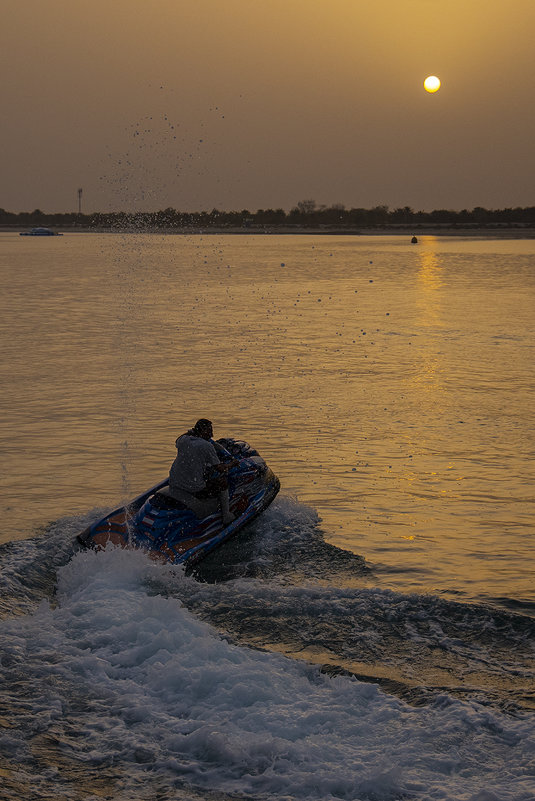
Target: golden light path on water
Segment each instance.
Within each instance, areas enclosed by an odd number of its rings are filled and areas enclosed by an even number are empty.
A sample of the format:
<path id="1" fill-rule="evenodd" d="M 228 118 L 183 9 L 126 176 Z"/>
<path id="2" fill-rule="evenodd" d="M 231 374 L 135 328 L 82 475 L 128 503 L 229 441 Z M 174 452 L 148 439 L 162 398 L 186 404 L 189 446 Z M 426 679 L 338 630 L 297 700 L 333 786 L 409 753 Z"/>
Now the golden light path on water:
<path id="1" fill-rule="evenodd" d="M 507 596 L 533 600 L 533 583 L 527 567 L 533 558 L 533 345 L 528 333 L 533 323 L 535 242 L 422 237 L 415 247 L 409 237 L 72 235 L 44 242 L 7 234 L 0 237 L 5 313 L 1 324 L 6 345 L 1 377 L 4 389 L 2 439 L 6 465 L 2 541 L 27 537 L 50 520 L 118 504 L 164 477 L 173 458 L 175 437 L 201 415 L 213 418 L 216 435 L 242 436 L 256 446 L 281 478 L 284 492 L 317 509 L 326 539 L 338 546 L 363 555 L 384 585 L 478 598 Z"/>

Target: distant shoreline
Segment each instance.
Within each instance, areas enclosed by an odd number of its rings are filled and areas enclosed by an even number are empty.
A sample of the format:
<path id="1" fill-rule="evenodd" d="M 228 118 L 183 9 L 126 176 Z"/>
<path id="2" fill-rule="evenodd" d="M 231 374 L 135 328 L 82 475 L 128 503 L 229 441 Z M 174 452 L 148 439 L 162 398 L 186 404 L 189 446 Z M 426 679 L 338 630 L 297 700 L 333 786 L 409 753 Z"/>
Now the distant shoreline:
<path id="1" fill-rule="evenodd" d="M 57 233 L 134 234 L 151 234 L 189 236 L 220 235 L 258 236 L 280 235 L 341 236 L 390 236 L 395 235 L 413 237 L 435 236 L 448 237 L 465 237 L 511 239 L 535 239 L 535 227 L 508 226 L 474 226 L 458 227 L 434 225 L 426 226 L 421 224 L 416 226 L 393 225 L 384 225 L 371 228 L 319 227 L 288 226 L 210 227 L 130 227 L 50 226 Z M 30 230 L 30 226 L 24 228 L 20 226 L 0 225 L 0 233 L 19 233 Z"/>

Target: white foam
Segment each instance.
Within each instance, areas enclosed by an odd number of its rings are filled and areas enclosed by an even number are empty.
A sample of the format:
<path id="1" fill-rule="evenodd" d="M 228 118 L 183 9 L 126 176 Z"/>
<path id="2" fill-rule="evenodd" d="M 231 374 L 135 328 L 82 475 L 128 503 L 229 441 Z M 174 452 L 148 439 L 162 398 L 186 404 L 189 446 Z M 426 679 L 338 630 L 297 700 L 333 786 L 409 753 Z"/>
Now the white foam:
<path id="1" fill-rule="evenodd" d="M 156 565 L 141 553 L 111 550 L 104 553 L 82 552 L 58 572 L 58 607 L 43 602 L 36 613 L 1 623 L 3 678 L 19 671 L 27 685 L 26 702 L 9 699 L 19 709 L 20 728 L 6 730 L 0 743 L 10 755 L 23 757 L 29 750 L 32 735 L 63 724 L 76 727 L 76 742 L 69 740 L 70 754 L 90 766 L 112 763 L 123 767 L 133 783 L 149 766 L 153 775 L 171 783 L 176 776 L 209 789 L 280 799 L 397 799 L 403 794 L 416 799 L 446 799 L 450 801 L 524 801 L 533 800 L 535 743 L 529 718 L 509 719 L 487 709 L 441 696 L 433 706 L 413 708 L 372 686 L 347 677 L 328 678 L 315 668 L 279 656 L 233 645 L 185 609 L 177 598 L 149 594 L 154 585 L 178 584 L 181 594 L 196 585 L 177 567 Z M 131 790 L 124 797 L 137 797 L 134 784 Z"/>

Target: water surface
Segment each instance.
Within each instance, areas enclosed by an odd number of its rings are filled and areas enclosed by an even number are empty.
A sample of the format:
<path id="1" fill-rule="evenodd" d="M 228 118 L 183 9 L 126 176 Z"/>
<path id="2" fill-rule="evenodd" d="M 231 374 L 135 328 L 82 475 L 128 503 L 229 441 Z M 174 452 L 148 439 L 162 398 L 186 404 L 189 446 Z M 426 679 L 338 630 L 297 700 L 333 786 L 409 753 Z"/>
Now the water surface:
<path id="1" fill-rule="evenodd" d="M 533 473 L 535 241 L 423 238 L 415 247 L 404 237 L 72 235 L 42 241 L 5 234 L 0 236 L 0 267 L 3 291 L 0 439 L 3 453 L 0 564 L 0 779 L 2 798 L 145 801 L 254 799 L 258 801 L 532 801 L 535 793 L 534 682 Z M 200 416 L 212 417 L 217 435 L 241 436 L 256 446 L 282 480 L 281 494 L 261 518 L 206 559 L 195 575 L 153 563 L 140 552 L 75 553 L 72 540 L 90 521 L 164 477 L 174 456 L 174 439 Z"/>
<path id="2" fill-rule="evenodd" d="M 22 537 L 57 517 L 108 505 L 138 492 L 165 475 L 174 455 L 174 438 L 200 416 L 212 417 L 217 435 L 238 435 L 252 440 L 280 475 L 285 492 L 318 510 L 327 541 L 365 557 L 387 586 L 507 603 L 533 603 L 533 477 L 535 241 L 422 238 L 416 247 L 403 237 L 73 235 L 45 241 L 2 234 L 1 266 L 4 291 L 1 436 L 5 462 L 2 540 Z"/>

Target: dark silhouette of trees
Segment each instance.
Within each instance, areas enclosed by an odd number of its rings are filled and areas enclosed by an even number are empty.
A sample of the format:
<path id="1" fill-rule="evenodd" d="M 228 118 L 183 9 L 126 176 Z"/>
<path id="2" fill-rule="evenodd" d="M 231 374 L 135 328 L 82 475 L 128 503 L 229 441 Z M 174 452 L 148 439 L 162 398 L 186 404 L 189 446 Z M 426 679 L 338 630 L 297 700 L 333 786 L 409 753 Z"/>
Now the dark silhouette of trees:
<path id="1" fill-rule="evenodd" d="M 208 212 L 181 212 L 171 207 L 156 212 L 138 213 L 113 212 L 88 214 L 68 213 L 46 213 L 37 208 L 31 212 L 13 213 L 0 208 L 0 226 L 20 228 L 43 226 L 67 229 L 118 230 L 149 230 L 176 231 L 207 229 L 227 230 L 264 230 L 268 228 L 289 230 L 314 229 L 329 231 L 352 232 L 362 229 L 385 229 L 394 230 L 408 227 L 412 229 L 439 228 L 479 229 L 520 228 L 535 227 L 535 207 L 521 207 L 498 209 L 488 209 L 478 206 L 470 210 L 437 209 L 429 212 L 415 211 L 409 206 L 391 209 L 385 204 L 369 208 L 346 208 L 343 204 L 321 205 L 310 199 L 298 202 L 288 213 L 281 208 L 258 209 L 255 213 L 245 209 L 238 211 L 222 211 L 215 208 Z"/>

